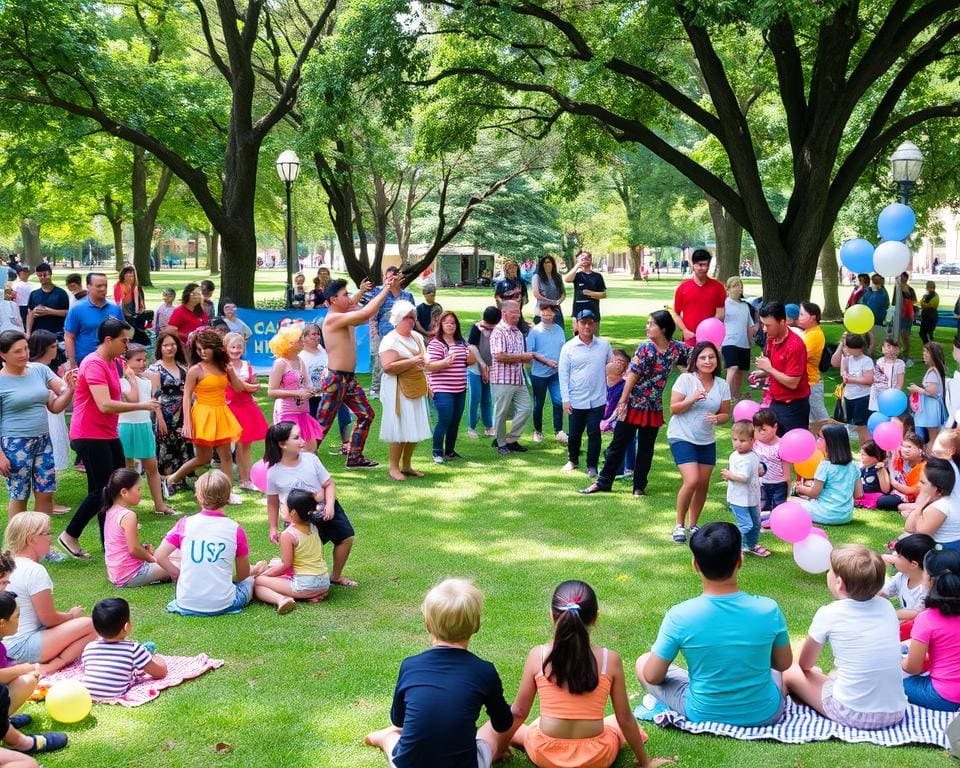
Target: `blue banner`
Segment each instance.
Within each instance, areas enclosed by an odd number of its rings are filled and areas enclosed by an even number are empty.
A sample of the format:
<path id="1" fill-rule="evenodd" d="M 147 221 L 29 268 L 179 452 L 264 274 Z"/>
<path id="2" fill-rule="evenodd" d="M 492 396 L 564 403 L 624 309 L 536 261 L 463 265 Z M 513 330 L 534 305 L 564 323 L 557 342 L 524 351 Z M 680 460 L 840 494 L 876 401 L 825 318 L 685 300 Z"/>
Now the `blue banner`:
<path id="1" fill-rule="evenodd" d="M 284 320 L 289 319 L 321 324 L 328 310 L 324 308 L 317 310 L 266 310 L 237 308 L 237 317 L 248 325 L 253 333 L 247 344 L 245 357 L 251 364 L 258 375 L 269 374 L 275 359 L 268 345 L 269 340 L 274 336 Z M 357 349 L 356 373 L 370 373 L 370 348 L 369 323 L 364 323 L 355 329 Z"/>

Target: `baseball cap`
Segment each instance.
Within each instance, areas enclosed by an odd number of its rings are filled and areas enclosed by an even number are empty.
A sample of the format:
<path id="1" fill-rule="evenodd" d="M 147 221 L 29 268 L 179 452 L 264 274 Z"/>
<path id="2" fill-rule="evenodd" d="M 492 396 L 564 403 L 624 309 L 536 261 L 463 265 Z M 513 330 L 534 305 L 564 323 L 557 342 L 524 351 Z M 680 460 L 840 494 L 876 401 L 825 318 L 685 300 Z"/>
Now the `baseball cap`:
<path id="1" fill-rule="evenodd" d="M 796 304 L 790 303 L 786 304 L 784 308 L 786 316 L 792 319 L 796 319 L 799 317 L 800 307 Z"/>
<path id="2" fill-rule="evenodd" d="M 583 309 L 574 316 L 579 321 L 587 319 L 596 319 L 596 315 L 592 310 L 588 309 Z"/>

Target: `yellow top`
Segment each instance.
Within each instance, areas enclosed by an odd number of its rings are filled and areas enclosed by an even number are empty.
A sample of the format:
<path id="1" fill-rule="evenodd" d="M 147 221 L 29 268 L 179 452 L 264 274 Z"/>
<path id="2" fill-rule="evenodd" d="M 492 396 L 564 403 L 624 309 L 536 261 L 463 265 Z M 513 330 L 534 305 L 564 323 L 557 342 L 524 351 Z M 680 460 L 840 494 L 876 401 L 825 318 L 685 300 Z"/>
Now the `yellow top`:
<path id="1" fill-rule="evenodd" d="M 293 570 L 295 574 L 303 576 L 310 575 L 322 576 L 328 572 L 322 549 L 322 542 L 315 526 L 310 525 L 310 532 L 307 534 L 292 526 L 287 529 L 294 537 L 296 542 L 294 550 Z"/>
<path id="2" fill-rule="evenodd" d="M 803 338 L 807 351 L 807 372 L 809 385 L 813 385 L 819 383 L 821 376 L 819 365 L 825 345 L 825 336 L 822 329 L 819 324 L 814 327 L 804 332 Z"/>

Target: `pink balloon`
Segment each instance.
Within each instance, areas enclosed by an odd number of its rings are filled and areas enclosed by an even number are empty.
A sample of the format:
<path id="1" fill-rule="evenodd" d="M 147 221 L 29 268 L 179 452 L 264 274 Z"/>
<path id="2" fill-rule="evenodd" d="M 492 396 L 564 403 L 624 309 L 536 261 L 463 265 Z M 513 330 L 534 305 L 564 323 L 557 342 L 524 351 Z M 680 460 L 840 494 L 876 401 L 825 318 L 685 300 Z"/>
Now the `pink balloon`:
<path id="1" fill-rule="evenodd" d="M 781 460 L 791 463 L 799 463 L 805 461 L 811 457 L 816 449 L 817 443 L 815 436 L 808 429 L 796 428 L 789 431 L 781 438 L 780 445 Z"/>
<path id="2" fill-rule="evenodd" d="M 802 541 L 810 535 L 812 527 L 812 519 L 804 507 L 797 502 L 787 501 L 773 509 L 769 519 L 771 531 L 778 537 L 787 542 L 794 543 Z"/>
<path id="3" fill-rule="evenodd" d="M 822 529 L 815 526 L 812 526 L 810 534 L 818 536 L 829 541 L 829 538 L 826 532 Z"/>
<path id="4" fill-rule="evenodd" d="M 268 468 L 265 462 L 262 459 L 251 466 L 250 478 L 253 483 L 261 492 L 266 493 L 267 487 L 267 472 Z"/>
<path id="5" fill-rule="evenodd" d="M 751 400 L 742 400 L 736 404 L 733 410 L 733 415 L 734 421 L 739 421 L 743 420 L 752 421 L 753 416 L 763 407 L 758 403 Z"/>
<path id="6" fill-rule="evenodd" d="M 877 446 L 884 450 L 890 451 L 894 451 L 901 445 L 903 438 L 903 430 L 900 424 L 892 420 L 876 426 L 873 433 L 873 438 Z"/>
<path id="7" fill-rule="evenodd" d="M 725 333 L 724 322 L 714 317 L 715 318 L 708 318 L 700 322 L 695 330 L 695 334 L 697 342 L 709 341 L 719 348 L 722 344 Z"/>

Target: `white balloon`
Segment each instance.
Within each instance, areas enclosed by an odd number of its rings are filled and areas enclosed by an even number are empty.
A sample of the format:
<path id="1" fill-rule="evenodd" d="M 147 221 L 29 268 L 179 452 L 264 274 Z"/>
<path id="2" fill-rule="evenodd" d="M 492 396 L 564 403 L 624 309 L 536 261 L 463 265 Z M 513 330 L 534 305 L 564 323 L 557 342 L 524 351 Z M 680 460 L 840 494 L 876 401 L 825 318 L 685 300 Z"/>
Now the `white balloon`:
<path id="1" fill-rule="evenodd" d="M 888 276 L 898 275 L 908 268 L 911 255 L 909 248 L 903 241 L 885 241 L 876 247 L 874 254 L 874 267 L 876 272 L 881 275 Z"/>
<path id="2" fill-rule="evenodd" d="M 810 534 L 803 540 L 794 544 L 793 551 L 794 560 L 800 568 L 809 573 L 824 573 L 830 569 L 830 558 L 833 547 L 829 540 L 815 534 Z"/>

